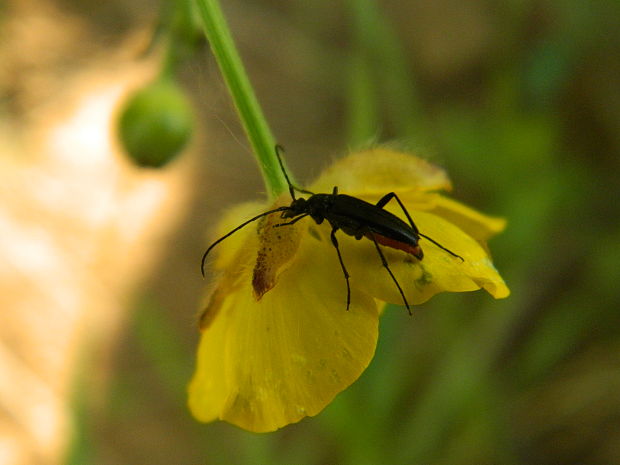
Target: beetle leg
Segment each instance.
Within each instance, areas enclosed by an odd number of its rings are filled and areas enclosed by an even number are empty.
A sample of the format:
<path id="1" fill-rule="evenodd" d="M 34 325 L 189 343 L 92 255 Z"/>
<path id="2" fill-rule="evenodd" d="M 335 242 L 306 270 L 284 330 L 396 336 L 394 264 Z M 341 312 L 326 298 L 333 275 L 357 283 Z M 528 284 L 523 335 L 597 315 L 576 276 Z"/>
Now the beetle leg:
<path id="1" fill-rule="evenodd" d="M 288 222 L 276 224 L 274 227 L 278 227 L 295 224 L 296 222 L 309 215 L 310 214 L 306 213 L 299 216 Z"/>
<path id="2" fill-rule="evenodd" d="M 445 251 L 455 257 L 461 260 L 461 262 L 465 262 L 464 261 L 463 257 L 453 252 L 449 249 L 443 246 L 428 236 L 425 235 L 421 233 L 418 233 L 420 237 L 422 237 L 426 239 L 434 244 L 441 249 Z"/>
<path id="3" fill-rule="evenodd" d="M 410 315 L 412 314 L 410 307 L 403 291 L 398 281 L 393 273 L 389 267 L 387 260 L 384 255 L 372 231 L 370 231 L 368 237 L 370 237 L 375 245 L 375 246 L 380 257 L 383 265 L 387 270 L 398 289 L 402 297 L 404 303 Z"/>
<path id="4" fill-rule="evenodd" d="M 382 208 L 393 198 L 395 198 L 402 210 L 405 214 L 412 228 L 416 234 L 419 234 L 418 229 L 406 208 L 402 202 L 399 198 L 394 192 L 390 192 L 383 197 L 377 202 L 376 207 Z"/>
<path id="5" fill-rule="evenodd" d="M 281 155 L 284 151 L 284 149 L 281 145 L 277 144 L 275 146 L 275 152 L 283 174 L 287 182 L 289 189 L 290 194 L 293 200 L 297 199 L 296 198 L 294 192 L 296 190 L 299 192 L 311 195 L 314 195 L 314 193 L 304 189 L 300 188 L 293 184 L 291 182 L 285 169 L 283 164 Z"/>
<path id="6" fill-rule="evenodd" d="M 350 296 L 351 292 L 350 291 L 349 274 L 346 268 L 342 259 L 341 253 L 339 249 L 339 245 L 337 240 L 335 234 L 338 228 L 333 228 L 330 235 L 332 243 L 337 251 L 338 258 L 346 280 L 347 290 L 347 304 L 346 309 L 348 312 L 350 305 Z"/>
<path id="7" fill-rule="evenodd" d="M 412 228 L 416 234 L 428 240 L 434 244 L 438 247 L 464 262 L 464 259 L 459 255 L 453 252 L 447 248 L 443 246 L 428 236 L 420 233 L 417 228 L 405 206 L 399 198 L 394 192 L 390 192 L 383 197 L 377 202 L 376 207 L 382 208 L 394 197 L 405 214 Z"/>

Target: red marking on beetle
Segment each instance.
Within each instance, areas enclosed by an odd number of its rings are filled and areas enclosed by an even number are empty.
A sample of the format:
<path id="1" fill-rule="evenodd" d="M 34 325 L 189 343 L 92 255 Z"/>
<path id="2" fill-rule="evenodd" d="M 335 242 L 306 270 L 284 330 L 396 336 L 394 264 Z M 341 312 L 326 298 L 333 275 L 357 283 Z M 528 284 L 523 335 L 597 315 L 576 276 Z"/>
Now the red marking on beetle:
<path id="1" fill-rule="evenodd" d="M 423 252 L 420 246 L 416 244 L 415 246 L 375 233 L 369 233 L 364 236 L 372 240 L 372 235 L 378 243 L 391 248 L 401 250 L 414 256 L 419 260 L 422 260 L 423 256 Z"/>

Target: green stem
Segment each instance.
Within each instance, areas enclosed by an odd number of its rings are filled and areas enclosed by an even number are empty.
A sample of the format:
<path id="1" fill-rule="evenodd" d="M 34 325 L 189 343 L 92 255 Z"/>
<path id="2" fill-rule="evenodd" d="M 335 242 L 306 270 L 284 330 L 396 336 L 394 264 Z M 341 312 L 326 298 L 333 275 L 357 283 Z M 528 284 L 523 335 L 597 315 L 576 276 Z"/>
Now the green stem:
<path id="1" fill-rule="evenodd" d="M 357 80 L 364 79 L 371 82 L 367 87 L 366 98 L 374 100 L 374 107 L 375 133 L 379 127 L 379 91 L 385 92 L 384 99 L 388 108 L 388 117 L 392 119 L 397 137 L 409 137 L 425 140 L 429 133 L 415 86 L 415 81 L 410 73 L 405 51 L 388 19 L 378 6 L 376 0 L 349 0 L 348 6 L 353 22 L 353 36 L 355 45 L 361 52 L 359 57 L 366 62 L 355 66 L 368 70 L 366 76 L 359 74 L 359 70 L 354 70 Z M 364 110 L 363 105 L 357 104 L 355 111 Z M 356 120 L 363 120 L 363 116 L 355 115 Z M 370 104 L 366 104 L 366 110 L 371 109 Z M 363 98 L 361 93 L 354 98 Z M 370 122 L 370 115 L 366 119 Z M 372 134 L 368 134 L 368 140 Z"/>
<path id="2" fill-rule="evenodd" d="M 355 148 L 362 148 L 379 136 L 379 107 L 377 95 L 377 85 L 373 73 L 373 65 L 369 57 L 370 50 L 366 40 L 367 20 L 364 9 L 359 7 L 360 2 L 356 0 L 350 0 L 349 3 L 352 19 L 353 48 L 349 64 L 348 107 L 348 143 Z"/>
<path id="3" fill-rule="evenodd" d="M 244 128 L 260 167 L 267 190 L 272 199 L 288 189 L 274 152 L 275 140 L 261 110 L 238 53 L 219 4 L 217 0 L 196 0 L 207 38 L 232 97 Z"/>
<path id="4" fill-rule="evenodd" d="M 160 21 L 152 39 L 151 48 L 157 43 L 163 43 L 164 54 L 158 78 L 162 80 L 173 79 L 179 65 L 190 58 L 201 44 L 202 28 L 198 20 L 195 10 L 194 0 L 174 0 L 162 3 Z"/>

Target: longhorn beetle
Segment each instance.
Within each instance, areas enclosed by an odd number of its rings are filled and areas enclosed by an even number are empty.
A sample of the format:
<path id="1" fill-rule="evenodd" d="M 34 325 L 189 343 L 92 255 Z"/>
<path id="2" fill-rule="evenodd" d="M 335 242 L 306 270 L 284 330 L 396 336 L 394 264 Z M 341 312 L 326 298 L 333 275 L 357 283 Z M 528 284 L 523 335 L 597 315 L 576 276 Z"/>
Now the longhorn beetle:
<path id="1" fill-rule="evenodd" d="M 420 236 L 449 254 L 464 261 L 461 256 L 453 252 L 419 231 L 403 203 L 395 193 L 391 192 L 382 197 L 375 205 L 355 197 L 338 193 L 338 189 L 335 185 L 331 194 L 317 194 L 300 188 L 292 184 L 284 167 L 281 157 L 282 146 L 276 145 L 275 150 L 280 166 L 286 180 L 292 200 L 291 204 L 264 212 L 244 222 L 211 244 L 203 255 L 201 263 L 201 271 L 204 278 L 205 262 L 208 254 L 215 246 L 242 228 L 264 216 L 282 211 L 281 218 L 291 220 L 274 226 L 281 227 L 294 224 L 308 215 L 319 225 L 326 219 L 332 227 L 330 238 L 337 254 L 347 284 L 347 311 L 350 306 L 350 292 L 349 274 L 343 261 L 336 235 L 338 230 L 359 240 L 363 237 L 370 239 L 374 244 L 383 266 L 387 271 L 397 288 L 410 315 L 410 306 L 398 281 L 391 270 L 379 244 L 411 254 L 419 260 L 423 260 L 423 252 L 419 244 Z M 408 224 L 383 208 L 392 199 L 396 200 L 408 220 Z M 310 195 L 308 198 L 296 198 L 295 191 Z"/>

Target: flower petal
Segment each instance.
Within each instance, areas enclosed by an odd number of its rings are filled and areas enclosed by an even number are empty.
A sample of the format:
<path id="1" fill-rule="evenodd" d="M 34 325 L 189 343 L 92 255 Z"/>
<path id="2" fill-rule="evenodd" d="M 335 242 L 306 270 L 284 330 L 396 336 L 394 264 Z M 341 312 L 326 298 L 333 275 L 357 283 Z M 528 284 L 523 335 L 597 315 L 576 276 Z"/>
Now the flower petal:
<path id="1" fill-rule="evenodd" d="M 211 309 L 214 317 L 203 333 L 198 355 L 197 370 L 189 388 L 189 406 L 194 416 L 201 421 L 210 421 L 220 418 L 250 431 L 261 432 L 271 431 L 319 412 L 340 392 L 358 378 L 372 358 L 376 345 L 378 326 L 377 307 L 373 298 L 361 291 L 353 290 L 350 310 L 346 311 L 346 289 L 344 278 L 334 276 L 341 271 L 335 254 L 327 254 L 313 250 L 316 240 L 305 236 L 292 266 L 280 274 L 277 286 L 257 301 L 253 294 L 248 263 L 239 265 L 245 271 L 235 292 L 219 294 L 219 308 Z"/>
<path id="2" fill-rule="evenodd" d="M 256 228 L 249 225 L 226 239 L 226 245 L 218 246 L 214 250 L 214 258 L 213 268 L 221 270 L 235 264 L 237 251 L 245 246 L 244 244 L 250 235 L 255 234 Z M 216 230 L 212 237 L 216 239 L 223 236 L 237 227 L 240 223 L 240 218 L 244 219 L 251 218 L 260 213 L 266 210 L 264 202 L 247 202 L 235 206 L 227 211 L 218 223 Z"/>
<path id="3" fill-rule="evenodd" d="M 475 240 L 453 224 L 431 213 L 417 211 L 413 213 L 419 230 L 453 252 L 463 257 L 463 262 L 422 237 L 419 243 L 424 252 L 424 257 L 421 261 L 406 253 L 386 247 L 380 247 L 391 269 L 404 292 L 410 305 L 423 303 L 439 292 L 462 292 L 485 288 L 495 299 L 509 296 L 509 291 L 501 277 L 494 267 L 484 248 Z M 340 233 L 339 240 L 344 262 L 351 276 L 351 286 L 360 287 L 375 297 L 390 303 L 403 304 L 403 300 L 396 285 L 383 265 L 375 247 L 370 240 L 363 238 L 359 241 Z"/>
<path id="4" fill-rule="evenodd" d="M 404 192 L 414 190 L 422 191 L 439 190 L 451 190 L 451 184 L 446 172 L 442 169 L 422 159 L 407 153 L 401 152 L 386 148 L 376 148 L 351 154 L 338 160 L 322 173 L 320 177 L 310 186 L 310 191 L 321 192 L 332 192 L 333 187 L 337 186 L 340 192 L 355 196 L 360 194 L 369 195 L 382 195 L 392 191 Z"/>
<path id="5" fill-rule="evenodd" d="M 302 236 L 302 232 L 298 224 L 286 224 L 290 219 L 282 219 L 279 214 L 272 214 L 262 218 L 258 228 L 259 246 L 252 278 L 252 284 L 255 298 L 259 300 L 267 292 L 275 286 L 279 275 L 290 265 L 299 247 Z M 273 206 L 277 207 L 285 204 L 280 202 Z"/>
<path id="6" fill-rule="evenodd" d="M 485 242 L 491 237 L 503 231 L 506 226 L 506 220 L 502 218 L 487 216 L 461 203 L 441 195 L 435 194 L 433 200 L 433 204 L 432 213 L 443 218 L 457 226 L 479 242 Z"/>

